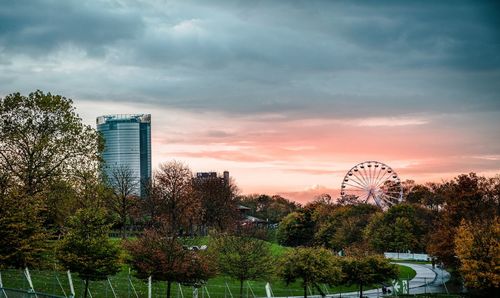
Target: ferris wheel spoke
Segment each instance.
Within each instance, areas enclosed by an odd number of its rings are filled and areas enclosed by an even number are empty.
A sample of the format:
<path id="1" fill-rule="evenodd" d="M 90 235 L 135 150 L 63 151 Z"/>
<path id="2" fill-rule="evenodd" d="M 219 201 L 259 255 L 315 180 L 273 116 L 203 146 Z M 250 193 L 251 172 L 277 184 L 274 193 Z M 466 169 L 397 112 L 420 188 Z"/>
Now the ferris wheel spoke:
<path id="1" fill-rule="evenodd" d="M 401 200 L 397 197 L 392 196 L 385 194 L 384 194 L 384 197 L 390 198 L 398 201 Z"/>
<path id="2" fill-rule="evenodd" d="M 347 185 L 352 187 L 357 188 L 361 190 L 366 190 L 364 188 L 359 186 L 350 184 L 345 182 L 344 185 Z"/>
<path id="3" fill-rule="evenodd" d="M 389 178 L 392 174 L 393 173 L 385 172 L 382 176 L 377 182 L 376 180 L 376 187 L 379 187 L 384 184 L 386 180 L 387 182 L 387 178 Z"/>
<path id="4" fill-rule="evenodd" d="M 377 174 L 377 175 L 375 179 L 375 181 L 378 181 L 380 175 L 383 171 L 379 168 Z"/>
<path id="5" fill-rule="evenodd" d="M 367 167 L 365 165 L 362 169 L 365 175 L 367 180 L 367 184 L 370 185 L 371 185 L 371 183 L 369 175 L 367 173 L 365 168 Z"/>
<path id="6" fill-rule="evenodd" d="M 368 201 L 369 195 L 365 193 L 364 195 L 363 193 L 363 195 L 359 197 L 359 201 L 363 201 L 361 202 L 366 203 L 367 199 Z"/>
<path id="7" fill-rule="evenodd" d="M 359 177 L 357 180 L 351 179 L 348 180 L 351 181 L 355 183 L 364 188 L 365 186 L 366 188 L 366 185 L 361 183 L 360 181 L 359 183 Z"/>
<path id="8" fill-rule="evenodd" d="M 366 173 L 364 170 L 365 169 L 361 169 L 361 170 L 358 170 L 358 172 L 360 176 L 363 180 L 364 182 L 367 186 L 370 185 L 370 184 L 367 178 Z M 363 172 L 361 171 L 362 170 L 363 170 Z"/>
<path id="9" fill-rule="evenodd" d="M 357 183 L 364 187 L 368 186 L 367 185 L 365 180 L 361 177 L 356 174 L 353 174 L 353 177 L 356 178 L 359 183 Z"/>
<path id="10" fill-rule="evenodd" d="M 372 170 L 373 165 L 369 164 L 368 170 L 370 177 L 370 182 L 372 185 L 373 181 L 374 183 L 375 173 L 374 169 Z"/>
<path id="11" fill-rule="evenodd" d="M 357 192 L 366 192 L 366 190 L 364 189 L 352 189 L 351 188 L 347 189 L 348 191 Z"/>

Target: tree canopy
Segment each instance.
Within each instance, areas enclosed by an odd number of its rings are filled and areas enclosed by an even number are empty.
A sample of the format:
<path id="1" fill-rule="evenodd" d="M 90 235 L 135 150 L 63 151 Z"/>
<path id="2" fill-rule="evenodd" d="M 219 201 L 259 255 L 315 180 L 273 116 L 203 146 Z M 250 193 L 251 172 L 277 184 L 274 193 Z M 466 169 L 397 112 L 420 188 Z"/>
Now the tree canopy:
<path id="1" fill-rule="evenodd" d="M 314 287 L 322 293 L 323 292 L 319 286 L 320 283 L 331 285 L 340 283 L 341 279 L 341 270 L 339 260 L 331 252 L 323 248 L 309 248 L 299 247 L 288 251 L 280 258 L 278 269 L 278 274 L 288 285 L 298 279 L 302 280 L 302 283 L 304 291 L 304 297 L 307 297 L 307 293 L 308 287 Z"/>
<path id="2" fill-rule="evenodd" d="M 249 237 L 243 237 L 228 235 L 220 235 L 214 239 L 210 246 L 212 251 L 216 255 L 219 271 L 223 274 L 240 281 L 240 297 L 243 297 L 243 283 L 247 280 L 252 280 L 261 279 L 269 276 L 274 268 L 273 267 L 274 259 L 271 253 L 270 244 L 261 240 Z"/>
<path id="3" fill-rule="evenodd" d="M 85 289 L 84 296 L 87 297 L 88 284 L 90 280 L 102 280 L 107 278 L 107 276 L 116 274 L 120 269 L 119 249 L 108 237 L 109 226 L 106 222 L 105 211 L 101 209 L 88 208 L 78 210 L 76 214 L 70 218 L 67 227 L 67 232 L 57 246 L 57 257 L 63 267 L 77 273 L 85 282 Z"/>
<path id="4" fill-rule="evenodd" d="M 0 166 L 10 172 L 15 181 L 29 196 L 42 191 L 54 178 L 63 176 L 68 177 L 75 173 L 75 170 L 92 163 L 98 162 L 99 158 L 98 154 L 102 147 L 102 143 L 96 131 L 89 126 L 84 125 L 72 105 L 72 100 L 58 95 L 46 94 L 41 91 L 37 91 L 24 96 L 19 93 L 10 94 L 0 100 Z"/>

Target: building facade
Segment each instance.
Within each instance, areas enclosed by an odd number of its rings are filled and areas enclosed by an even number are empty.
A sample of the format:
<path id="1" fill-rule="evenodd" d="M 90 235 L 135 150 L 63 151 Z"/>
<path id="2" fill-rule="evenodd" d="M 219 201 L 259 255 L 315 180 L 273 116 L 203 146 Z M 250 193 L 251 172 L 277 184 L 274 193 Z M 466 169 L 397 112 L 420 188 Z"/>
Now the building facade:
<path id="1" fill-rule="evenodd" d="M 144 192 L 142 186 L 144 181 L 148 181 L 151 177 L 152 168 L 151 165 L 151 114 L 118 114 L 116 115 L 108 115 L 97 117 L 97 129 L 101 134 L 105 142 L 105 147 L 102 153 L 102 157 L 104 161 L 104 171 L 108 178 L 112 175 L 113 171 L 119 168 L 126 168 L 131 171 L 136 190 L 134 194 L 143 196 Z"/>

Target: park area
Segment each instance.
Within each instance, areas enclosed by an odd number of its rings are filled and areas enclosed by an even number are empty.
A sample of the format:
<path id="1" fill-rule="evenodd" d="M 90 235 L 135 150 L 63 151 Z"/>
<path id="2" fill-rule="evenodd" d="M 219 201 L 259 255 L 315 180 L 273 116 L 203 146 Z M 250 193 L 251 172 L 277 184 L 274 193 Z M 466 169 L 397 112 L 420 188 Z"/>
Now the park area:
<path id="1" fill-rule="evenodd" d="M 123 265 L 117 275 L 109 276 L 106 280 L 89 282 L 89 297 L 148 297 L 148 285 L 147 280 L 138 279 L 131 268 L 127 265 Z M 46 293 L 54 297 L 67 297 L 71 294 L 70 285 L 67 272 L 51 270 L 38 270 L 30 269 L 29 273 L 33 288 L 38 294 Z M 303 290 L 302 283 L 298 280 L 288 285 L 276 276 L 272 276 L 266 280 L 245 281 L 243 293 L 244 297 L 266 297 L 266 286 L 268 282 L 274 297 L 302 296 Z M 227 276 L 220 275 L 210 279 L 198 289 L 199 297 L 237 297 L 240 289 L 239 281 Z M 26 271 L 18 269 L 6 269 L 0 271 L 3 284 L 6 290 L 6 297 L 17 297 L 14 290 L 30 291 L 31 287 L 26 275 Z M 319 284 L 322 290 L 326 295 L 354 292 L 359 288 L 355 285 L 335 285 Z M 171 297 L 192 297 L 193 286 L 176 283 L 172 288 Z M 152 297 L 165 297 L 166 285 L 165 281 L 152 281 Z M 72 280 L 76 297 L 83 297 L 85 285 L 83 280 L 79 278 L 77 274 L 72 274 Z M 409 280 L 415 276 L 415 270 L 403 265 L 397 265 L 398 271 L 398 279 Z M 272 253 L 277 257 L 281 256 L 286 251 L 291 249 L 275 244 L 271 244 Z M 318 295 L 322 294 L 314 287 L 308 287 L 309 295 Z M 365 290 L 380 288 L 382 284 L 366 285 Z M 208 237 L 206 237 L 193 243 L 209 243 Z M 112 239 L 116 243 L 120 243 L 121 239 Z M 1 292 L 0 297 L 4 297 Z"/>

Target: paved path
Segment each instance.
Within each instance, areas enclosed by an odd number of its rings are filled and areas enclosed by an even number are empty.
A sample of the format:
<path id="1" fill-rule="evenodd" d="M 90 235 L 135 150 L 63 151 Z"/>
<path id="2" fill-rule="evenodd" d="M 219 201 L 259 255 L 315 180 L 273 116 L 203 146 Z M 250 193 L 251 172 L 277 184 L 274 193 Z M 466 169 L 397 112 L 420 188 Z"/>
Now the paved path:
<path id="1" fill-rule="evenodd" d="M 449 273 L 438 268 L 432 268 L 432 265 L 428 264 L 418 264 L 397 262 L 397 264 L 403 265 L 411 268 L 416 271 L 415 277 L 409 281 L 410 294 L 431 293 L 438 293 L 447 292 L 443 285 L 450 277 Z M 382 288 L 364 291 L 362 295 L 370 298 L 387 296 L 391 294 L 382 295 Z M 327 295 L 327 297 L 359 297 L 359 292 L 349 292 L 351 293 L 346 293 L 331 295 Z M 319 298 L 322 296 L 316 295 L 312 296 L 307 296 L 313 298 Z M 297 296 L 298 298 L 303 296 Z"/>
<path id="2" fill-rule="evenodd" d="M 432 265 L 428 264 L 418 264 L 397 262 L 400 264 L 409 267 L 416 271 L 416 274 L 414 278 L 410 280 L 409 284 L 410 294 L 431 293 L 438 293 L 446 292 L 446 289 L 442 286 L 444 282 L 448 281 L 450 276 L 449 273 L 438 268 L 432 268 Z M 363 293 L 364 296 L 371 297 L 383 297 L 382 289 L 372 289 L 374 290 L 369 290 Z M 359 297 L 359 292 L 353 292 L 351 293 L 346 293 L 341 295 L 335 295 L 330 297 Z"/>

